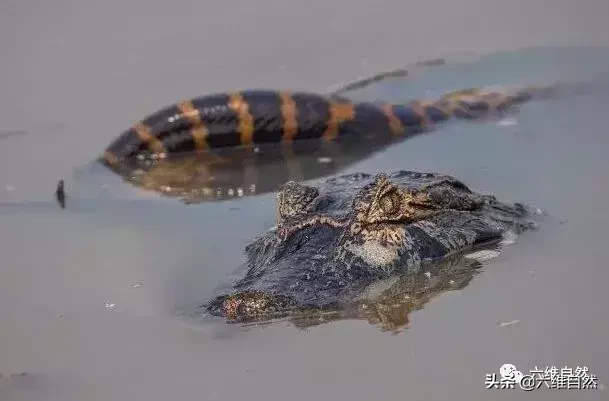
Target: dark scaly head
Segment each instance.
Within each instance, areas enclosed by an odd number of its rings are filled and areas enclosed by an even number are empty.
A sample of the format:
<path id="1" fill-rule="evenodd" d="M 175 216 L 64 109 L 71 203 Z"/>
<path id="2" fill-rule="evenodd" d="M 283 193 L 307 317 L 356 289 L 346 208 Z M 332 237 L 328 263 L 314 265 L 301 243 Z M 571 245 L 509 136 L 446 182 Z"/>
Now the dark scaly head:
<path id="1" fill-rule="evenodd" d="M 532 225 L 524 218 L 528 212 L 521 204 L 509 205 L 499 202 L 492 196 L 472 192 L 465 184 L 449 176 L 411 172 L 397 172 L 390 176 L 382 174 L 372 178 L 358 190 L 348 203 L 339 196 L 291 182 L 285 192 L 280 193 L 278 197 L 291 206 L 282 205 L 282 209 L 290 210 L 290 215 L 280 219 L 277 233 L 281 243 L 289 242 L 291 237 L 297 237 L 297 242 L 304 242 L 303 237 L 315 242 L 316 238 L 334 239 L 324 247 L 328 260 L 339 261 L 343 266 L 357 264 L 372 270 L 380 269 L 384 271 L 404 270 L 425 260 L 440 258 L 487 243 L 501 240 L 507 231 L 518 232 Z M 288 194 L 308 194 L 298 197 L 298 202 L 290 203 Z M 315 229 L 325 229 L 325 235 L 316 234 Z M 341 207 L 332 207 L 338 202 Z"/>
<path id="2" fill-rule="evenodd" d="M 451 177 L 432 174 L 401 171 L 388 175 L 353 175 L 350 182 L 340 184 L 330 181 L 318 188 L 289 182 L 278 195 L 278 228 L 260 237 L 247 248 L 249 270 L 245 278 L 236 284 L 234 293 L 218 298 L 210 312 L 241 321 L 249 315 L 258 318 L 265 315 L 265 309 L 275 315 L 283 306 L 293 310 L 309 306 L 323 307 L 348 300 L 364 287 L 377 280 L 397 272 L 416 271 L 424 262 L 439 261 L 457 253 L 499 242 L 507 231 L 518 231 L 532 226 L 525 218 L 528 212 L 521 204 L 509 205 L 498 202 L 494 197 L 473 192 L 461 182 Z"/>
<path id="3" fill-rule="evenodd" d="M 284 239 L 298 231 L 308 227 L 326 225 L 334 227 L 346 227 L 351 235 L 364 235 L 374 229 L 382 229 L 386 223 L 402 223 L 419 219 L 428 214 L 433 206 L 426 193 L 416 193 L 400 187 L 389 181 L 388 176 L 380 174 L 372 182 L 362 188 L 349 205 L 344 205 L 342 214 L 335 215 L 326 210 L 328 198 L 320 197 L 319 188 L 303 185 L 292 181 L 285 184 L 277 195 L 277 208 L 279 231 L 279 236 Z"/>

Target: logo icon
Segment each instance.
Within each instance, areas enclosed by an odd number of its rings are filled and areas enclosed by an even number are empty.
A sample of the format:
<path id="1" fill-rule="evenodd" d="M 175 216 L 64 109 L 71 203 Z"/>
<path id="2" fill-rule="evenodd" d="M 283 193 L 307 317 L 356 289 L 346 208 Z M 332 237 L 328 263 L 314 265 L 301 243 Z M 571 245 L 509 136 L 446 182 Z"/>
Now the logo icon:
<path id="1" fill-rule="evenodd" d="M 521 371 L 517 370 L 514 364 L 505 364 L 501 366 L 500 371 L 503 380 L 520 384 L 524 375 Z"/>

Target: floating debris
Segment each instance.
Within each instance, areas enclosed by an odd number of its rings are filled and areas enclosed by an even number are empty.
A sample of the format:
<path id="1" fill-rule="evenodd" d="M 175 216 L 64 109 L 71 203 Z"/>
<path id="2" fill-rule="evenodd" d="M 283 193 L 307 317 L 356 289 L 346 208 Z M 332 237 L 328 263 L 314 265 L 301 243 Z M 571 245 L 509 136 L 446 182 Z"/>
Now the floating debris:
<path id="1" fill-rule="evenodd" d="M 503 127 L 508 127 L 511 125 L 518 125 L 518 120 L 517 122 L 515 118 L 504 118 L 497 123 L 498 126 Z"/>
<path id="2" fill-rule="evenodd" d="M 429 272 L 425 272 L 424 274 L 429 280 L 431 277 L 431 272 L 427 271 Z"/>
<path id="3" fill-rule="evenodd" d="M 106 301 L 104 305 L 106 309 L 114 309 L 116 305 L 115 303 L 111 303 L 110 301 Z"/>
<path id="4" fill-rule="evenodd" d="M 519 323 L 521 321 L 517 320 L 511 320 L 513 321 L 504 322 L 500 322 L 497 326 L 501 328 L 511 326 Z"/>
<path id="5" fill-rule="evenodd" d="M 323 164 L 328 164 L 332 162 L 333 161 L 332 158 L 328 157 L 319 157 L 317 160 L 318 163 Z"/>
<path id="6" fill-rule="evenodd" d="M 139 288 L 143 286 L 143 283 L 141 282 L 140 282 L 130 285 L 130 288 L 134 289 Z"/>
<path id="7" fill-rule="evenodd" d="M 56 194 L 56 198 L 59 204 L 62 209 L 65 209 L 65 202 L 66 196 L 64 186 L 64 181 L 60 179 L 55 193 Z"/>
<path id="8" fill-rule="evenodd" d="M 491 250 L 482 250 L 475 252 L 465 255 L 465 258 L 472 259 L 481 262 L 487 261 L 495 258 L 499 256 L 500 252 L 499 251 Z"/>

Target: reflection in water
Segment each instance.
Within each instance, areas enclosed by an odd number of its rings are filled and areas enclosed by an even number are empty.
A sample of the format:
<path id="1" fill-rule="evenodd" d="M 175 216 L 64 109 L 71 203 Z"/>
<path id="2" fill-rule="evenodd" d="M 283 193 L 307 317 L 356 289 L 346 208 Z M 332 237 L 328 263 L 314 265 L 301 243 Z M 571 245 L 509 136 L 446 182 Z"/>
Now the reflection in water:
<path id="1" fill-rule="evenodd" d="M 409 313 L 421 309 L 433 298 L 445 292 L 465 288 L 483 265 L 478 261 L 463 255 L 456 255 L 439 263 L 431 263 L 416 272 L 393 276 L 382 281 L 373 284 L 366 288 L 355 302 L 332 309 L 324 310 L 309 310 L 297 312 L 291 312 L 288 321 L 298 328 L 306 328 L 340 320 L 353 319 L 364 320 L 386 332 L 397 333 L 409 327 Z M 276 321 L 266 321 L 246 324 L 243 326 L 254 325 L 265 325 Z"/>
<path id="2" fill-rule="evenodd" d="M 120 175 L 124 180 L 137 187 L 157 192 L 168 197 L 176 197 L 188 204 L 224 200 L 239 197 L 262 194 L 275 191 L 288 180 L 304 181 L 332 175 L 354 163 L 360 161 L 394 143 L 397 139 L 377 137 L 373 135 L 359 137 L 355 140 L 351 138 L 333 142 L 324 142 L 316 140 L 298 141 L 289 146 L 266 145 L 257 147 L 253 153 L 250 149 L 228 149 L 196 155 L 186 155 L 131 165 L 122 164 L 114 166 L 114 172 Z"/>

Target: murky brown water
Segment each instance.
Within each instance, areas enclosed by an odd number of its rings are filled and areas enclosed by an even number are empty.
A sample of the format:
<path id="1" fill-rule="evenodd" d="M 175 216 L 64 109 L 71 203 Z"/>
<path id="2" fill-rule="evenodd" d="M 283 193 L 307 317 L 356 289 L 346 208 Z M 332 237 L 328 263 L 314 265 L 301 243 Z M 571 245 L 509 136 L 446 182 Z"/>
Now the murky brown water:
<path id="1" fill-rule="evenodd" d="M 550 214 L 539 231 L 522 236 L 463 290 L 444 294 L 410 316 L 410 328 L 394 336 L 361 321 L 340 321 L 301 331 L 286 323 L 248 328 L 185 317 L 242 263 L 242 250 L 251 238 L 274 223 L 273 194 L 226 202 L 186 206 L 176 200 L 143 195 L 110 174 L 86 169 L 105 145 L 134 120 L 174 100 L 219 90 L 264 86 L 323 90 L 331 85 L 424 58 L 471 50 L 483 52 L 526 45 L 564 44 L 609 45 L 607 1 L 553 2 L 551 9 L 543 1 L 446 3 L 438 0 L 415 5 L 398 2 L 352 5 L 338 13 L 338 2 L 291 3 L 281 2 L 211 4 L 182 2 L 152 4 L 107 2 L 24 3 L 11 0 L 0 5 L 0 52 L 3 56 L 0 84 L 0 368 L 0 400 L 92 400 L 192 398 L 202 399 L 305 400 L 500 399 L 607 400 L 607 390 L 533 390 L 485 390 L 484 377 L 509 361 L 525 371 L 536 366 L 587 365 L 600 384 L 609 385 L 607 232 L 609 213 L 607 110 L 609 54 L 606 49 L 539 50 L 497 54 L 470 65 L 449 65 L 409 82 L 396 81 L 374 87 L 375 93 L 361 93 L 390 99 L 480 84 L 532 82 L 557 76 L 599 80 L 598 91 L 525 106 L 513 125 L 452 123 L 432 135 L 406 141 L 347 169 L 368 172 L 405 168 L 453 174 L 479 190 L 544 208 Z M 51 198 L 59 177 L 68 179 L 68 210 L 60 210 Z M 516 320 L 517 324 L 501 328 L 498 323 Z M 100 182 L 111 189 L 100 195 Z"/>

